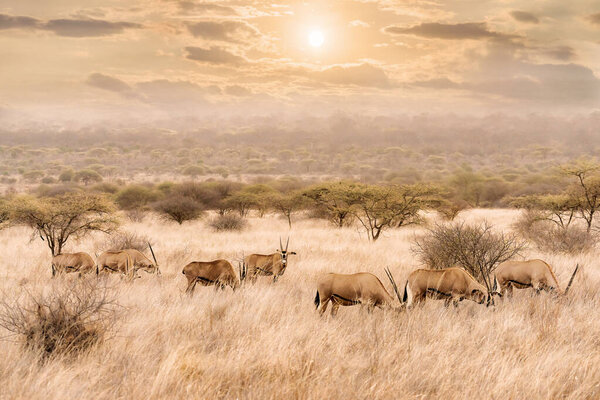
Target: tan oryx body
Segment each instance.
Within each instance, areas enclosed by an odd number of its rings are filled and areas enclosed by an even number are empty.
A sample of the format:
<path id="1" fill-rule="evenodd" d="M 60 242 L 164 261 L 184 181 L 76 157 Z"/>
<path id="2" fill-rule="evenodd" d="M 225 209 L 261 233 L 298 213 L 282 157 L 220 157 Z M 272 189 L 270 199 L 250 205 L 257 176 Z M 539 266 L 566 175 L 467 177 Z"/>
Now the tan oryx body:
<path id="1" fill-rule="evenodd" d="M 231 286 L 235 291 L 240 285 L 240 279 L 237 275 L 232 265 L 226 260 L 221 259 L 213 261 L 203 262 L 199 261 L 191 262 L 184 267 L 182 272 L 186 277 L 188 283 L 186 293 L 192 293 L 198 281 L 204 286 L 216 285 L 216 288 L 224 289 L 227 286 Z"/>
<path id="2" fill-rule="evenodd" d="M 317 292 L 314 301 L 316 307 L 322 306 L 319 311 L 321 315 L 325 312 L 330 301 L 332 304 L 331 316 L 336 316 L 339 306 L 350 306 L 358 304 L 367 306 L 369 313 L 374 307 L 387 308 L 393 307 L 395 300 L 387 291 L 381 282 L 375 275 L 365 272 L 352 274 L 343 274 L 329 273 L 320 277 L 317 284 Z M 400 302 L 400 297 L 392 277 L 388 269 L 386 271 Z"/>
<path id="3" fill-rule="evenodd" d="M 288 264 L 288 256 L 297 254 L 294 252 L 288 252 L 289 237 L 286 244 L 285 250 L 280 239 L 280 249 L 275 253 L 266 255 L 260 254 L 252 254 L 244 258 L 244 263 L 247 269 L 247 274 L 251 281 L 255 282 L 258 276 L 273 276 L 273 282 L 276 282 L 280 276 L 284 274 Z"/>
<path id="4" fill-rule="evenodd" d="M 403 300 L 409 307 L 416 303 L 422 302 L 428 297 L 434 299 L 444 299 L 447 306 L 452 302 L 455 306 L 460 301 L 467 299 L 482 304 L 486 302 L 490 303 L 491 298 L 486 287 L 479 283 L 468 273 L 464 269 L 457 267 L 442 269 L 418 269 L 410 274 L 406 283 L 404 293 Z"/>
<path id="5" fill-rule="evenodd" d="M 160 270 L 157 264 L 155 258 L 155 262 L 152 261 L 142 253 L 135 249 L 123 249 L 130 255 L 134 271 L 134 275 L 138 270 L 143 270 L 148 273 L 155 273 L 159 276 L 161 274 Z"/>
<path id="6" fill-rule="evenodd" d="M 76 253 L 65 253 L 57 255 L 52 258 L 52 277 L 57 274 L 74 272 L 85 273 L 93 272 L 95 268 L 95 263 L 91 256 L 84 252 L 78 252 Z"/>
<path id="7" fill-rule="evenodd" d="M 499 265 L 495 272 L 495 276 L 502 294 L 506 292 L 512 296 L 513 287 L 519 289 L 532 288 L 537 292 L 544 291 L 561 293 L 560 286 L 554 273 L 550 265 L 542 260 L 536 259 L 524 261 L 507 261 Z M 576 267 L 565 293 L 567 292 L 579 267 Z"/>
<path id="8" fill-rule="evenodd" d="M 100 255 L 97 260 L 96 269 L 97 274 L 104 271 L 111 272 L 121 273 L 127 276 L 134 277 L 134 270 L 132 258 L 128 252 L 122 250 L 120 251 L 106 251 L 101 254 Z"/>

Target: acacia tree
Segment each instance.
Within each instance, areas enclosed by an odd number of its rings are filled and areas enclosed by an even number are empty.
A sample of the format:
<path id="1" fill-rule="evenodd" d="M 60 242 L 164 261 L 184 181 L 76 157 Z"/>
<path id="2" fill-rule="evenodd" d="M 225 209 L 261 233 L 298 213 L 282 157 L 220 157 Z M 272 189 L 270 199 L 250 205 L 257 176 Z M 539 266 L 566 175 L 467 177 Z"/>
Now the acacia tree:
<path id="1" fill-rule="evenodd" d="M 430 186 L 420 184 L 395 186 L 359 185 L 354 186 L 348 194 L 353 214 L 360 222 L 367 234 L 369 240 L 376 241 L 384 230 L 393 227 L 399 227 L 420 222 L 419 212 L 430 205 L 438 202 L 436 189 Z"/>
<path id="2" fill-rule="evenodd" d="M 54 197 L 33 198 L 27 197 L 19 197 L 12 200 L 9 209 L 10 219 L 12 223 L 25 225 L 31 227 L 36 235 L 46 242 L 53 256 L 60 254 L 70 238 L 80 239 L 92 232 L 97 232 L 111 233 L 118 227 L 118 223 L 113 213 L 115 209 L 114 204 L 101 195 L 76 192 Z"/>
<path id="3" fill-rule="evenodd" d="M 579 199 L 567 193 L 561 194 L 537 195 L 524 196 L 513 200 L 512 204 L 517 207 L 531 211 L 535 211 L 536 219 L 550 221 L 557 225 L 558 228 L 567 229 L 572 223 L 581 207 L 581 203 Z"/>
<path id="4" fill-rule="evenodd" d="M 170 196 L 154 205 L 155 210 L 161 214 L 165 218 L 163 219 L 174 221 L 181 225 L 183 222 L 197 219 L 203 214 L 203 208 L 201 204 L 193 199 L 192 198 L 179 195 Z"/>
<path id="5" fill-rule="evenodd" d="M 268 201 L 272 208 L 276 211 L 282 214 L 287 220 L 290 228 L 291 228 L 292 224 L 291 218 L 294 213 L 300 210 L 304 207 L 304 199 L 300 193 L 296 192 L 291 192 L 286 194 L 280 193 L 275 193 L 268 196 Z"/>
<path id="6" fill-rule="evenodd" d="M 339 183 L 320 184 L 307 189 L 302 194 L 315 204 L 317 208 L 324 210 L 332 223 L 338 227 L 342 227 L 348 223 L 352 216 L 352 193 L 357 184 L 346 182 L 337 182 Z"/>
<path id="7" fill-rule="evenodd" d="M 579 200 L 579 212 L 581 216 L 585 221 L 587 226 L 587 232 L 589 233 L 593 226 L 593 221 L 596 213 L 600 208 L 600 177 L 598 173 L 600 170 L 600 164 L 586 159 L 581 159 L 569 165 L 565 165 L 560 168 L 561 174 L 575 179 L 575 183 L 569 194 Z"/>
<path id="8" fill-rule="evenodd" d="M 75 173 L 72 179 L 77 182 L 82 181 L 86 187 L 89 183 L 96 182 L 101 182 L 103 179 L 101 175 L 98 172 L 91 169 L 85 169 L 79 171 Z"/>

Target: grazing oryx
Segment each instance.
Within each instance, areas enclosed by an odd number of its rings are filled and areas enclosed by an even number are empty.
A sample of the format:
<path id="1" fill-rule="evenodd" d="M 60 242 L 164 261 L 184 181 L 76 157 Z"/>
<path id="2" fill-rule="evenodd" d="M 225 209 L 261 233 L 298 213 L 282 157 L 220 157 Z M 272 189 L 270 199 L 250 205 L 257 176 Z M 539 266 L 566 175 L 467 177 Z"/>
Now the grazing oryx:
<path id="1" fill-rule="evenodd" d="M 91 256 L 84 252 L 78 252 L 76 253 L 65 253 L 57 255 L 52 258 L 52 277 L 57 274 L 73 272 L 86 273 L 93 272 L 95 267 L 95 263 Z"/>
<path id="2" fill-rule="evenodd" d="M 296 252 L 288 252 L 289 238 L 288 238 L 284 249 L 280 237 L 280 249 L 275 253 L 267 255 L 257 254 L 251 254 L 244 259 L 244 262 L 247 267 L 247 273 L 252 282 L 255 282 L 258 275 L 267 276 L 273 276 L 273 283 L 278 280 L 279 276 L 283 275 L 287 266 L 289 255 L 296 255 Z"/>
<path id="3" fill-rule="evenodd" d="M 495 272 L 495 276 L 498 283 L 501 293 L 508 292 L 508 296 L 512 295 L 513 287 L 519 289 L 532 288 L 538 293 L 543 290 L 550 292 L 554 292 L 561 293 L 559 284 L 549 264 L 539 259 L 524 261 L 507 261 L 499 265 Z M 579 266 L 577 265 L 563 294 L 567 294 L 569 290 Z"/>
<path id="4" fill-rule="evenodd" d="M 461 300 L 468 299 L 480 304 L 487 303 L 487 305 L 492 304 L 492 293 L 489 293 L 485 286 L 476 281 L 470 274 L 463 269 L 458 267 L 452 267 L 443 269 L 419 269 L 412 272 L 409 276 L 404 289 L 403 301 L 410 307 L 414 304 L 424 301 L 427 297 L 435 299 L 444 299 L 446 307 L 452 302 L 456 307 Z"/>
<path id="5" fill-rule="evenodd" d="M 134 277 L 134 270 L 132 257 L 130 255 L 127 251 L 122 250 L 120 251 L 105 251 L 97 258 L 96 269 L 96 274 L 106 271 L 121 273 L 132 278 Z"/>
<path id="6" fill-rule="evenodd" d="M 323 276 L 318 280 L 316 296 L 314 302 L 317 309 L 321 305 L 320 313 L 321 315 L 325 312 L 330 301 L 332 302 L 331 316 L 336 316 L 339 306 L 349 306 L 359 304 L 363 304 L 367 306 L 368 312 L 372 312 L 375 307 L 384 308 L 392 308 L 395 301 L 393 297 L 388 293 L 379 279 L 374 274 L 363 272 L 352 274 L 343 274 L 329 273 Z M 402 303 L 398 289 L 389 269 L 385 269 L 386 273 L 393 287 L 399 302 Z"/>
<path id="7" fill-rule="evenodd" d="M 240 286 L 241 279 L 243 279 L 243 270 L 240 270 L 240 277 L 237 276 L 231 263 L 222 259 L 206 262 L 197 261 L 188 263 L 181 272 L 186 276 L 188 283 L 186 293 L 192 294 L 197 283 L 199 282 L 204 286 L 216 285 L 215 289 L 219 288 L 224 289 L 226 285 L 231 286 L 234 291 Z"/>
<path id="8" fill-rule="evenodd" d="M 152 246 L 148 243 L 149 248 L 152 254 L 154 261 L 153 262 L 141 252 L 135 249 L 124 249 L 131 257 L 134 270 L 134 274 L 138 272 L 136 271 L 143 270 L 149 273 L 155 273 L 160 276 L 161 274 Z"/>

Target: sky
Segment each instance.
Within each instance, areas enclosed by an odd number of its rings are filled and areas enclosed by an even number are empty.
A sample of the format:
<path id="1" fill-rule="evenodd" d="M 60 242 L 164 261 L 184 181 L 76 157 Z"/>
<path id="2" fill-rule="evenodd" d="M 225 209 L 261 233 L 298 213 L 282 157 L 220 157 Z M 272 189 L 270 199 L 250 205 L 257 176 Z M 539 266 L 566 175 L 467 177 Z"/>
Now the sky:
<path id="1" fill-rule="evenodd" d="M 235 0 L 213 1 L 179 0 L 0 0 L 0 115 L 19 115 L 35 118 L 163 118 L 169 116 L 232 116 L 339 112 L 374 114 L 415 113 L 555 113 L 593 112 L 600 109 L 600 0 L 446 0 L 399 0 L 289 1 Z"/>

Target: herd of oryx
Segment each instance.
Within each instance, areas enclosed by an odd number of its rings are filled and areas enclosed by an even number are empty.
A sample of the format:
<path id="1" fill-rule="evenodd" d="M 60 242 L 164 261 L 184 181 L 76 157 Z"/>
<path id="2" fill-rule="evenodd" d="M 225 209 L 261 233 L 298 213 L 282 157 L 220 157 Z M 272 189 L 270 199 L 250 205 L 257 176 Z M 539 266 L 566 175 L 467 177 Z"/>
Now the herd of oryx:
<path id="1" fill-rule="evenodd" d="M 428 298 L 444 300 L 447 306 L 467 299 L 480 304 L 492 305 L 494 296 L 512 295 L 513 288 L 523 289 L 532 288 L 538 293 L 544 291 L 566 294 L 571 286 L 578 269 L 578 264 L 571 276 L 566 288 L 563 292 L 550 265 L 542 260 L 508 261 L 500 264 L 494 273 L 492 291 L 488 290 L 463 268 L 455 267 L 440 269 L 418 269 L 409 274 L 402 296 L 388 267 L 385 272 L 397 297 L 399 306 L 376 275 L 366 272 L 348 274 L 326 273 L 318 279 L 316 296 L 313 302 L 322 315 L 332 302 L 331 314 L 336 315 L 339 306 L 366 305 L 369 312 L 376 308 L 399 308 L 410 307 Z M 274 283 L 285 271 L 288 264 L 288 257 L 297 253 L 288 251 L 289 237 L 284 248 L 280 238 L 280 248 L 273 254 L 251 254 L 239 262 L 237 272 L 229 261 L 223 259 L 191 262 L 184 267 L 182 272 L 187 279 L 186 293 L 192 294 L 197 283 L 223 289 L 228 285 L 235 291 L 246 278 L 254 283 L 259 276 L 272 276 Z M 87 273 L 119 273 L 132 279 L 138 276 L 139 270 L 160 275 L 160 270 L 152 246 L 148 243 L 153 261 L 136 249 L 127 249 L 115 251 L 106 251 L 99 255 L 96 262 L 85 252 L 62 254 L 52 257 L 52 274 L 72 272 Z"/>

